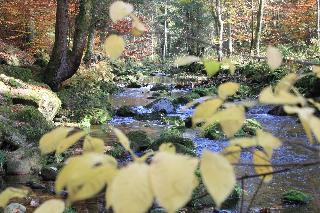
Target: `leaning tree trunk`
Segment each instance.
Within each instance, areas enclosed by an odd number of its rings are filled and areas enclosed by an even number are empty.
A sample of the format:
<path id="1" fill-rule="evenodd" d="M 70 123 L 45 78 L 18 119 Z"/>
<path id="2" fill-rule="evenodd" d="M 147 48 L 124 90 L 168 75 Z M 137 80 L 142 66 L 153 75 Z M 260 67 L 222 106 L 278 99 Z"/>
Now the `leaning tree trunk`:
<path id="1" fill-rule="evenodd" d="M 55 29 L 55 41 L 53 49 L 49 63 L 47 67 L 44 80 L 52 89 L 52 90 L 57 91 L 60 87 L 62 82 L 68 79 L 74 75 L 78 69 L 80 65 L 85 47 L 89 28 L 91 19 L 90 11 L 91 11 L 92 4 L 91 0 L 80 0 L 79 12 L 76 18 L 75 30 L 74 35 L 73 42 L 73 46 L 71 52 L 68 48 L 69 16 L 68 12 L 69 0 L 57 0 L 56 26 Z"/>
<path id="2" fill-rule="evenodd" d="M 320 0 L 317 0 L 317 39 L 320 46 Z"/>

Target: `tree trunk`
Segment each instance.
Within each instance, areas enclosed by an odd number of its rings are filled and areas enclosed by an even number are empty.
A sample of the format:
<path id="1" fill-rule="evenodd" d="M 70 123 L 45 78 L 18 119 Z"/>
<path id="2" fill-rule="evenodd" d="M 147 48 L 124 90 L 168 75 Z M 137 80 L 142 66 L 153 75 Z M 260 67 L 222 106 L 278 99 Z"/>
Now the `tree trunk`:
<path id="1" fill-rule="evenodd" d="M 320 46 L 320 0 L 317 0 L 317 39 Z"/>
<path id="2" fill-rule="evenodd" d="M 254 28 L 255 30 L 254 25 L 254 0 L 251 0 L 251 39 L 250 50 L 250 54 L 253 55 L 254 55 L 254 51 L 253 53 L 254 47 Z"/>
<path id="3" fill-rule="evenodd" d="M 265 0 L 259 0 L 259 8 L 257 16 L 257 23 L 254 42 L 254 47 L 256 51 L 258 57 L 260 54 L 260 46 L 262 30 L 263 18 L 264 8 L 265 4 Z"/>
<path id="4" fill-rule="evenodd" d="M 218 49 L 217 47 L 218 60 L 221 61 L 223 57 L 223 38 L 224 24 L 222 18 L 222 11 L 221 2 L 220 0 L 216 0 L 216 18 L 217 16 L 216 24 L 216 33 L 218 37 Z"/>
<path id="5" fill-rule="evenodd" d="M 88 40 L 87 43 L 85 55 L 83 59 L 83 60 L 85 64 L 89 63 L 90 65 L 90 62 L 94 54 L 94 44 L 95 34 L 95 30 L 94 26 L 91 26 L 89 30 Z"/>
<path id="6" fill-rule="evenodd" d="M 231 16 L 229 12 L 228 15 L 228 20 L 229 18 L 228 23 L 227 31 L 228 37 L 228 50 L 227 52 L 229 58 L 232 55 L 233 51 L 233 47 L 232 32 L 232 27 Z"/>
<path id="7" fill-rule="evenodd" d="M 75 30 L 74 34 L 72 51 L 70 51 L 68 47 L 69 16 L 68 12 L 69 4 L 69 0 L 57 0 L 56 26 L 55 29 L 55 41 L 53 49 L 49 63 L 47 67 L 44 80 L 55 92 L 60 88 L 62 82 L 68 79 L 74 75 L 78 69 L 80 65 L 85 47 L 91 18 L 90 13 L 92 5 L 91 0 L 80 0 L 79 12 L 76 18 Z"/>
<path id="8" fill-rule="evenodd" d="M 165 9 L 165 13 L 164 16 L 165 14 L 164 30 L 164 37 L 163 52 L 163 60 L 165 61 L 167 55 L 168 47 L 168 25 L 167 20 L 168 10 L 168 6 L 166 1 Z"/>

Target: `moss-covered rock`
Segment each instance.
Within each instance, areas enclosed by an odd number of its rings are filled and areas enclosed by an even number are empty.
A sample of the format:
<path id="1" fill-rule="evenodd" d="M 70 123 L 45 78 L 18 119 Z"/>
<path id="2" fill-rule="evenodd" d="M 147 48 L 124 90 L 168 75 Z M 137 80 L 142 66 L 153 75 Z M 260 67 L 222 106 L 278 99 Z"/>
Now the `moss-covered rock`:
<path id="1" fill-rule="evenodd" d="M 162 84 L 156 84 L 149 90 L 152 91 L 166 91 L 170 90 L 170 87 L 166 85 Z"/>
<path id="2" fill-rule="evenodd" d="M 205 186 L 202 183 L 194 190 L 191 201 L 188 203 L 188 207 L 189 206 L 196 209 L 202 209 L 208 207 L 216 207 L 216 205 L 212 198 L 208 192 Z M 227 199 L 223 202 L 221 208 L 224 209 L 230 209 L 234 208 L 237 204 L 240 198 L 242 191 L 241 186 L 240 188 L 237 184 L 234 189 Z"/>
<path id="3" fill-rule="evenodd" d="M 185 122 L 178 116 L 165 116 L 167 117 L 163 117 L 161 121 L 167 125 L 172 125 L 176 127 L 183 127 L 185 126 Z"/>
<path id="4" fill-rule="evenodd" d="M 200 95 L 197 93 L 193 93 L 193 92 L 191 93 L 187 93 L 189 94 L 182 95 L 174 99 L 172 103 L 176 105 L 184 105 L 196 99 L 200 98 Z"/>
<path id="5" fill-rule="evenodd" d="M 116 115 L 118 116 L 125 117 L 133 117 L 137 115 L 137 113 L 133 110 L 131 106 L 122 106 L 116 111 Z"/>
<path id="6" fill-rule="evenodd" d="M 146 106 L 146 108 L 150 109 L 154 112 L 172 113 L 175 111 L 175 107 L 171 101 L 167 98 L 159 98 Z"/>
<path id="7" fill-rule="evenodd" d="M 195 87 L 192 91 L 192 92 L 197 94 L 202 97 L 207 96 L 211 96 L 217 94 L 217 87 L 215 86 L 208 87 L 198 86 L 200 87 Z"/>
<path id="8" fill-rule="evenodd" d="M 161 133 L 160 137 L 153 142 L 150 146 L 149 148 L 153 150 L 158 150 L 162 143 L 171 143 L 175 146 L 177 153 L 187 154 L 193 156 L 197 155 L 196 154 L 196 149 L 195 145 L 192 140 L 185 138 L 182 135 L 178 130 L 174 129 L 169 129 L 171 130 L 166 130 Z"/>
<path id="9" fill-rule="evenodd" d="M 256 134 L 256 130 L 261 129 L 262 129 L 262 127 L 260 123 L 257 120 L 253 119 L 247 119 L 244 124 L 242 128 L 235 134 L 235 137 L 240 137 L 253 136 Z M 216 123 L 214 123 L 204 130 L 202 134 L 203 134 L 203 136 L 209 139 L 215 140 L 220 139 L 222 139 L 226 137 L 221 128 L 220 124 Z"/>
<path id="10" fill-rule="evenodd" d="M 297 190 L 290 190 L 284 193 L 283 192 L 281 199 L 283 204 L 292 205 L 304 205 L 311 201 L 312 200 L 312 196 L 301 191 Z"/>
<path id="11" fill-rule="evenodd" d="M 128 137 L 131 143 L 130 145 L 131 149 L 135 152 L 145 151 L 150 145 L 151 144 L 151 140 L 147 133 L 141 130 L 136 130 L 138 131 L 132 131 L 127 134 Z"/>
<path id="12" fill-rule="evenodd" d="M 127 152 L 123 146 L 122 146 L 118 143 L 114 143 L 111 148 L 111 149 L 107 151 L 107 155 L 108 154 L 117 159 L 120 159 L 126 156 Z"/>

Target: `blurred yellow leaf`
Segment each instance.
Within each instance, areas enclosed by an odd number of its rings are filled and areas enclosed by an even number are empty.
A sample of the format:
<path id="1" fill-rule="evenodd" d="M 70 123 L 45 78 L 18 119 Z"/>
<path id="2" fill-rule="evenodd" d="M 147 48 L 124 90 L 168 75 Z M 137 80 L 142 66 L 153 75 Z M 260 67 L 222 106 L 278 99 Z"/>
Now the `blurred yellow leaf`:
<path id="1" fill-rule="evenodd" d="M 267 49 L 267 62 L 272 71 L 280 67 L 282 63 L 283 59 L 283 57 L 281 53 L 278 48 L 272 47 L 274 46 L 269 46 Z"/>
<path id="2" fill-rule="evenodd" d="M 223 151 L 222 153 L 227 160 L 232 164 L 236 164 L 239 163 L 241 151 L 241 147 L 233 145 L 229 145 L 231 146 L 226 147 Z"/>
<path id="3" fill-rule="evenodd" d="M 262 91 L 259 96 L 259 102 L 265 104 L 300 104 L 304 105 L 305 104 L 305 100 L 303 97 L 297 96 L 294 95 L 286 91 L 282 90 L 281 90 L 276 94 L 273 93 L 272 88 L 271 86 L 262 90 Z"/>
<path id="4" fill-rule="evenodd" d="M 221 64 L 220 63 L 220 62 L 214 60 L 210 60 L 206 59 L 207 60 L 203 60 L 203 63 L 204 65 L 208 76 L 211 77 L 217 73 L 220 69 Z"/>
<path id="5" fill-rule="evenodd" d="M 52 199 L 47 201 L 46 201 L 33 212 L 36 213 L 63 213 L 65 208 L 65 204 L 64 201 L 57 199 Z"/>
<path id="6" fill-rule="evenodd" d="M 131 34 L 137 37 L 141 36 L 146 30 L 146 28 L 143 23 L 139 20 L 139 18 L 134 15 L 131 15 L 132 19 L 133 19 L 133 23 L 131 24 L 133 24 L 132 28 L 133 28 L 131 33 L 133 33 Z"/>
<path id="7" fill-rule="evenodd" d="M 21 189 L 10 187 L 9 187 L 0 193 L 0 207 L 5 208 L 7 205 L 10 199 L 17 198 L 23 198 L 27 196 L 28 194 L 28 190 L 26 189 Z"/>
<path id="8" fill-rule="evenodd" d="M 91 169 L 87 172 L 80 172 L 83 176 L 79 179 L 71 181 L 70 182 L 67 186 L 67 189 L 69 193 L 68 196 L 68 202 L 73 202 L 87 199 L 92 197 L 99 193 L 106 185 L 107 184 L 111 184 L 113 180 L 116 176 L 118 171 L 114 166 L 110 165 L 106 164 L 108 165 L 98 166 Z"/>
<path id="9" fill-rule="evenodd" d="M 119 58 L 122 54 L 125 49 L 126 44 L 125 43 L 124 39 L 120 36 L 116 35 L 110 35 L 106 40 L 104 46 L 106 54 L 113 60 L 115 60 Z"/>
<path id="10" fill-rule="evenodd" d="M 57 154 L 60 154 L 67 150 L 69 148 L 76 143 L 83 137 L 87 134 L 87 133 L 83 131 L 79 131 L 69 136 L 68 137 L 61 140 L 60 141 L 58 144 L 56 151 Z"/>
<path id="11" fill-rule="evenodd" d="M 246 119 L 245 116 L 245 111 L 244 107 L 239 105 L 240 106 L 232 106 L 218 112 L 209 118 L 203 127 L 204 129 L 214 123 L 220 123 L 221 127 L 223 131 L 227 136 L 227 137 L 231 137 L 240 130 L 244 123 Z"/>
<path id="12" fill-rule="evenodd" d="M 60 193 L 63 189 L 69 185 L 76 184 L 77 182 L 81 182 L 87 173 L 88 173 L 98 166 L 110 165 L 113 168 L 117 168 L 117 162 L 113 157 L 106 155 L 95 153 L 88 153 L 78 156 L 69 158 L 66 163 L 66 164 L 59 173 L 56 180 L 55 185 L 55 187 L 56 193 Z"/>
<path id="13" fill-rule="evenodd" d="M 226 158 L 218 154 L 207 151 L 204 152 L 201 158 L 200 169 L 203 181 L 210 194 L 219 208 L 223 202 L 232 192 L 236 183 L 236 178 L 234 172 L 234 170 L 232 166 Z"/>
<path id="14" fill-rule="evenodd" d="M 229 96 L 231 96 L 235 94 L 239 89 L 240 88 L 240 84 L 232 82 L 229 82 L 219 85 L 218 90 L 218 94 L 220 98 L 224 100 L 225 99 Z"/>
<path id="15" fill-rule="evenodd" d="M 293 73 L 291 73 L 287 75 L 278 82 L 274 90 L 274 93 L 277 94 L 281 93 L 281 91 L 289 92 L 290 90 L 298 79 L 298 78 L 297 74 Z"/>
<path id="16" fill-rule="evenodd" d="M 256 172 L 256 174 L 260 175 L 265 174 L 269 174 L 270 175 L 266 175 L 264 179 L 264 182 L 270 182 L 272 179 L 273 175 L 268 173 L 272 173 L 273 171 L 272 165 L 270 164 L 268 156 L 263 152 L 259 150 L 258 150 L 253 153 L 253 162 L 256 166 L 254 167 Z M 263 178 L 263 176 L 259 177 L 262 178 Z"/>
<path id="17" fill-rule="evenodd" d="M 127 136 L 120 130 L 116 128 L 112 128 L 112 129 L 117 137 L 119 141 L 119 142 L 127 151 L 132 152 L 130 146 L 130 142 Z"/>
<path id="18" fill-rule="evenodd" d="M 209 100 L 202 103 L 198 106 L 196 108 L 193 114 L 192 119 L 193 125 L 195 125 L 198 123 L 205 122 L 208 118 L 214 114 L 223 103 L 224 102 L 220 99 L 211 99 L 213 100 Z"/>
<path id="19" fill-rule="evenodd" d="M 150 183 L 149 174 L 149 169 L 148 165 L 141 163 L 133 163 L 120 170 L 118 174 L 113 181 L 107 190 L 106 201 L 110 207 L 111 205 L 113 209 L 116 213 L 142 213 L 146 212 L 152 206 L 153 200 L 153 194 Z"/>
<path id="20" fill-rule="evenodd" d="M 40 138 L 39 147 L 42 155 L 43 154 L 47 154 L 55 151 L 58 145 L 62 139 L 66 138 L 69 132 L 70 132 L 70 128 L 63 127 L 59 127 L 44 135 L 43 135 L 41 139 Z"/>
<path id="21" fill-rule="evenodd" d="M 94 152 L 103 154 L 105 150 L 105 145 L 103 140 L 101 139 L 88 136 L 87 135 L 84 141 L 83 148 L 84 153 L 85 152 Z"/>
<path id="22" fill-rule="evenodd" d="M 174 145 L 171 143 L 164 143 L 160 145 L 159 150 L 159 151 L 164 152 L 165 152 L 174 153 L 172 154 L 176 153 L 176 149 Z"/>
<path id="23" fill-rule="evenodd" d="M 267 154 L 268 154 L 269 160 L 272 156 L 273 149 L 279 148 L 281 145 L 282 144 L 280 140 L 272 135 L 271 133 L 265 132 L 262 130 L 257 130 L 256 132 L 257 136 L 256 136 L 258 143 L 258 145 L 262 146 Z"/>
<path id="24" fill-rule="evenodd" d="M 120 20 L 121 20 L 127 16 L 128 16 L 132 13 L 134 9 L 132 5 L 128 3 L 126 3 L 122 1 L 116 1 L 112 3 L 109 9 L 109 13 L 111 20 L 115 23 Z"/>
<path id="25" fill-rule="evenodd" d="M 319 79 L 320 77 L 320 66 L 318 66 L 314 65 L 312 68 L 312 70 L 316 75 Z"/>
<path id="26" fill-rule="evenodd" d="M 195 187 L 196 180 L 195 171 L 198 163 L 197 159 L 177 154 L 174 154 L 166 152 L 158 152 L 154 157 L 150 167 L 150 173 L 152 188 L 155 196 L 160 205 L 165 208 L 168 213 L 174 213 L 178 209 L 184 206 L 190 199 L 192 195 L 192 192 Z"/>
<path id="27" fill-rule="evenodd" d="M 236 66 L 235 65 L 230 58 L 226 58 L 228 59 L 225 59 L 221 62 L 225 65 L 227 65 L 231 74 L 231 75 L 235 75 L 234 74 L 236 70 Z"/>
<path id="28" fill-rule="evenodd" d="M 188 56 L 183 56 L 179 57 L 174 61 L 174 65 L 180 67 L 178 66 L 183 66 L 196 62 L 200 61 L 200 58 L 195 56 L 190 56 L 190 55 Z"/>
<path id="29" fill-rule="evenodd" d="M 255 137 L 251 137 L 251 138 L 246 137 L 244 138 L 237 138 L 230 140 L 230 145 L 233 146 L 238 146 L 242 148 L 247 148 L 251 147 L 256 146 L 258 145 L 257 141 Z"/>

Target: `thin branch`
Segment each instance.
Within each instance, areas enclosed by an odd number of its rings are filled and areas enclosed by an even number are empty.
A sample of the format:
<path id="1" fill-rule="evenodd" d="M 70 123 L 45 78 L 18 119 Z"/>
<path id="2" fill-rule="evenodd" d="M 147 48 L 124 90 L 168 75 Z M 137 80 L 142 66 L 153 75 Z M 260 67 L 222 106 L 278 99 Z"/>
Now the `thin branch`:
<path id="1" fill-rule="evenodd" d="M 243 211 L 244 199 L 244 192 L 245 190 L 244 189 L 245 179 L 241 179 L 241 198 L 240 213 L 244 212 Z"/>
<path id="2" fill-rule="evenodd" d="M 262 185 L 265 178 L 265 176 L 263 176 L 263 179 L 262 177 L 257 188 L 248 206 L 246 213 L 250 213 L 249 212 L 256 197 L 258 193 L 261 188 Z"/>

